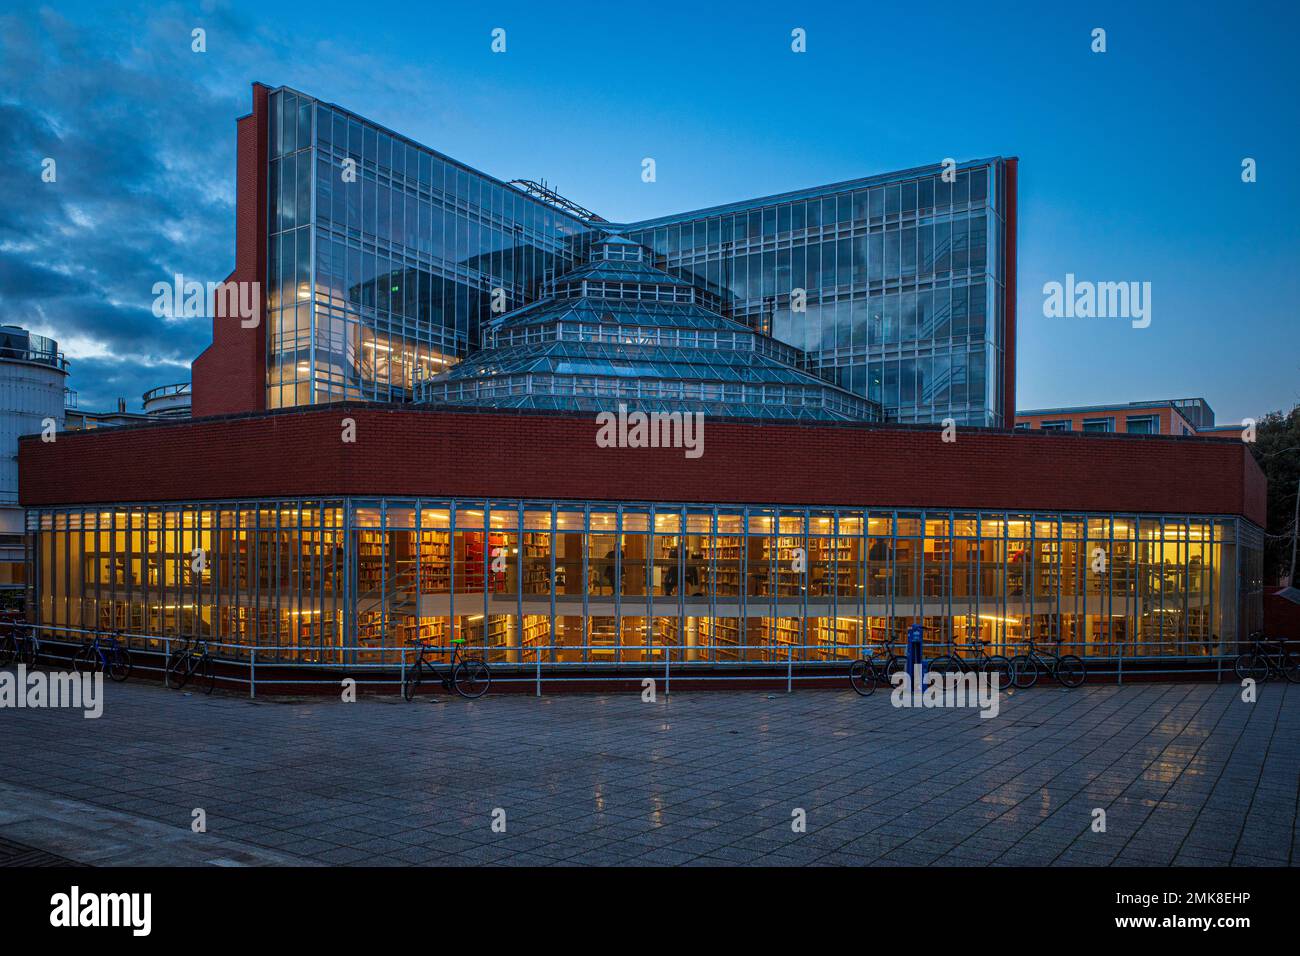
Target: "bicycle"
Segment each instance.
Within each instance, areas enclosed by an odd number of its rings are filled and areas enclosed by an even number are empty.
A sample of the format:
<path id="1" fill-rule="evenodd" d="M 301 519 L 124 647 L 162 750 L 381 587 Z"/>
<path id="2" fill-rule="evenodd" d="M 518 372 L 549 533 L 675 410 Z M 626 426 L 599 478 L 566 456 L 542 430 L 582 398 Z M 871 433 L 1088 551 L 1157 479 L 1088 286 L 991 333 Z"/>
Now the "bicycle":
<path id="1" fill-rule="evenodd" d="M 951 653 L 935 658 L 929 665 L 929 671 L 942 675 L 949 673 L 972 673 L 999 674 L 999 685 L 1006 686 L 1010 681 L 1010 660 L 1001 654 L 988 654 L 984 649 L 989 642 L 977 639 L 971 639 L 967 643 L 976 649 L 977 658 L 973 663 L 960 655 L 955 647 Z"/>
<path id="2" fill-rule="evenodd" d="M 120 631 L 106 636 L 96 633 L 92 643 L 83 647 L 74 658 L 74 670 L 79 674 L 88 670 L 101 669 L 115 682 L 124 682 L 129 676 L 132 669 L 131 655 L 122 645 L 119 639 Z"/>
<path id="3" fill-rule="evenodd" d="M 461 657 L 461 649 L 465 642 L 464 638 L 453 638 L 453 653 L 447 672 L 440 671 L 432 660 L 426 660 L 425 655 L 433 651 L 435 646 L 419 641 L 414 642 L 420 651 L 416 662 L 404 675 L 402 692 L 405 700 L 411 701 L 423 681 L 425 667 L 441 682 L 444 689 L 453 691 L 468 699 L 478 699 L 487 692 L 491 681 L 491 671 L 482 659 Z"/>
<path id="4" fill-rule="evenodd" d="M 182 689 L 197 676 L 198 686 L 204 694 L 211 694 L 215 684 L 215 678 L 212 668 L 212 658 L 205 640 L 189 640 L 181 652 L 172 659 L 168 666 L 169 685 L 177 689 Z"/>
<path id="5" fill-rule="evenodd" d="M 891 638 L 884 641 L 884 654 L 877 656 L 875 649 L 867 657 L 858 659 L 851 664 L 849 671 L 849 678 L 851 686 L 859 695 L 866 696 L 873 692 L 877 683 L 891 684 L 893 675 L 906 668 L 906 657 L 894 653 L 894 642 Z"/>
<path id="6" fill-rule="evenodd" d="M 29 667 L 34 667 L 40 655 L 40 644 L 34 627 L 14 622 L 0 639 L 0 667 L 7 666 L 11 663 L 25 664 Z"/>
<path id="7" fill-rule="evenodd" d="M 1292 654 L 1287 648 L 1285 641 L 1268 641 L 1260 631 L 1250 634 L 1251 649 L 1238 655 L 1234 663 L 1234 669 L 1240 680 L 1253 679 L 1257 682 L 1265 682 L 1275 673 L 1294 683 L 1300 682 L 1300 658 Z"/>
<path id="8" fill-rule="evenodd" d="M 1010 660 L 1009 674 L 1011 682 L 1016 688 L 1025 689 L 1034 686 L 1041 671 L 1046 672 L 1063 686 L 1070 688 L 1081 686 L 1086 677 L 1086 668 L 1083 661 L 1075 655 L 1061 655 L 1037 649 L 1035 639 L 1029 638 L 1029 653 L 1013 656 Z M 1054 642 L 1058 647 L 1064 642 L 1059 639 Z"/>

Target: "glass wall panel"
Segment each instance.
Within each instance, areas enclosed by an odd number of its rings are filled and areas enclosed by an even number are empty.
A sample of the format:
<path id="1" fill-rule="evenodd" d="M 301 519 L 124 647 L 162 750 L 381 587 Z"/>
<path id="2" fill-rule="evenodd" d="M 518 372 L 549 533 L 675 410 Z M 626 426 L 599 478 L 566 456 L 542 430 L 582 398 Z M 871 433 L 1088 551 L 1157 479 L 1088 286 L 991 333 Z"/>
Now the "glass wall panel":
<path id="1" fill-rule="evenodd" d="M 419 641 L 446 649 L 454 636 L 501 668 L 542 664 L 636 664 L 820 663 L 851 659 L 889 639 L 900 654 L 909 624 L 923 624 L 930 656 L 952 646 L 975 657 L 974 640 L 987 641 L 991 653 L 1020 654 L 1029 644 L 1095 658 L 1203 657 L 1234 653 L 1247 615 L 1257 623 L 1262 603 L 1258 529 L 1240 546 L 1239 519 L 1157 515 L 1084 515 L 861 511 L 474 500 L 302 500 L 35 510 L 31 518 L 32 618 L 51 630 L 85 640 L 96 629 L 120 630 L 142 651 L 200 635 L 223 656 L 273 661 L 397 666 Z"/>

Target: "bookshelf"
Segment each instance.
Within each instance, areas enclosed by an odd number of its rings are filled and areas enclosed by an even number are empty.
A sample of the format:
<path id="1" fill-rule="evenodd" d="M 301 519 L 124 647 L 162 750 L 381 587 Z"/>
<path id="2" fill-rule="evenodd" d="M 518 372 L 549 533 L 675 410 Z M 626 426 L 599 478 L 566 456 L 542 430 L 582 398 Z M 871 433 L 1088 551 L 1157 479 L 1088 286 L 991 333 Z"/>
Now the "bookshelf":
<path id="1" fill-rule="evenodd" d="M 738 595 L 742 590 L 742 568 L 744 557 L 744 537 L 720 535 L 709 539 L 705 547 L 704 556 L 706 563 L 711 559 L 714 563 L 713 571 L 715 591 L 718 595 Z"/>
<path id="2" fill-rule="evenodd" d="M 1055 596 L 1062 581 L 1063 562 L 1060 543 L 1056 541 L 1038 541 L 1034 565 L 1036 581 L 1035 594 L 1039 596 Z"/>

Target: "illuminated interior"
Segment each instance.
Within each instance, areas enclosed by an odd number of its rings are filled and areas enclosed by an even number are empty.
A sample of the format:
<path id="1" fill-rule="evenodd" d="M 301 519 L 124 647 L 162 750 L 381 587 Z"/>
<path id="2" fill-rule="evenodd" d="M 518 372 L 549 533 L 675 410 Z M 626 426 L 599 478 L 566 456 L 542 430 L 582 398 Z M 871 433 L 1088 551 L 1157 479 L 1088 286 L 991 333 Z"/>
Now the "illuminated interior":
<path id="1" fill-rule="evenodd" d="M 112 510 L 36 510 L 31 513 L 29 603 L 43 626 L 202 637 L 232 645 L 231 656 L 257 644 L 259 660 L 396 662 L 401 645 L 461 637 L 500 664 L 631 662 L 770 663 L 856 659 L 863 644 L 903 640 L 909 624 L 924 624 L 928 643 L 968 649 L 977 638 L 1001 653 L 1016 653 L 1029 641 L 1064 641 L 1064 651 L 1090 657 L 1224 654 L 1259 612 L 1260 542 L 1256 528 L 1234 517 L 806 509 L 585 502 L 374 499 L 347 499 L 119 507 Z"/>

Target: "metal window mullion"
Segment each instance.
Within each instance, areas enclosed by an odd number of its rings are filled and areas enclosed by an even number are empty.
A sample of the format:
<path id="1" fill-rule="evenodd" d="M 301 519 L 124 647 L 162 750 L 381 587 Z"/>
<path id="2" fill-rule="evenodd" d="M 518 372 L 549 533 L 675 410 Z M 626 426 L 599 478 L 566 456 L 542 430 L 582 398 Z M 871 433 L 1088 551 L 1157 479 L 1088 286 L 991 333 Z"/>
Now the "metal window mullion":
<path id="1" fill-rule="evenodd" d="M 358 639 L 357 622 L 357 592 L 359 584 L 359 537 L 356 532 L 355 523 L 355 506 L 352 498 L 348 497 L 343 499 L 342 553 L 344 566 L 343 581 L 344 589 L 343 602 L 343 659 L 348 662 L 353 661 L 355 654 L 355 647 Z"/>
<path id="2" fill-rule="evenodd" d="M 556 551 L 558 543 L 557 511 L 559 506 L 553 501 L 549 506 L 550 518 L 548 535 L 549 545 L 549 587 L 550 611 L 549 658 L 552 662 L 556 660 L 556 619 L 557 615 L 556 576 Z"/>
<path id="3" fill-rule="evenodd" d="M 281 503 L 277 500 L 274 504 L 275 518 L 274 542 L 275 546 L 275 572 L 273 580 L 275 599 L 275 641 L 277 648 L 277 659 L 283 659 L 285 655 L 282 649 L 285 644 L 285 640 L 281 623 L 283 587 L 282 583 L 284 574 L 283 561 L 284 550 L 283 543 L 283 532 Z"/>
<path id="4" fill-rule="evenodd" d="M 804 528 L 801 538 L 801 542 L 804 555 L 804 568 L 801 574 L 799 605 L 801 613 L 800 634 L 800 659 L 805 661 L 809 658 L 810 641 L 808 613 L 811 582 L 811 511 L 805 508 L 801 513 Z"/>
<path id="5" fill-rule="evenodd" d="M 1182 589 L 1183 597 L 1183 611 L 1180 641 L 1182 645 L 1181 650 L 1186 650 L 1189 642 L 1190 632 L 1189 610 L 1191 582 L 1190 575 L 1191 571 L 1190 556 L 1192 516 L 1183 514 L 1182 519 L 1185 530 L 1182 547 L 1183 555 L 1183 585 Z M 1202 567 L 1205 565 L 1202 559 Z"/>
<path id="6" fill-rule="evenodd" d="M 310 570 L 314 567 L 318 550 L 309 546 L 310 530 L 304 529 L 303 516 L 303 499 L 299 498 L 294 502 L 297 510 L 296 521 L 296 544 L 293 550 L 297 567 L 296 608 L 297 618 L 295 641 L 301 648 L 304 644 L 302 634 L 304 617 L 310 626 L 311 615 L 304 615 L 303 598 L 304 560 Z"/>
<path id="7" fill-rule="evenodd" d="M 887 551 L 888 578 L 890 582 L 888 606 L 888 617 L 886 632 L 892 637 L 896 626 L 898 582 L 897 573 L 897 512 L 891 511 L 889 515 L 889 546 Z"/>
<path id="8" fill-rule="evenodd" d="M 709 624 L 710 636 L 706 660 L 712 662 L 716 653 L 718 637 L 717 588 L 718 517 L 718 509 L 715 505 L 711 510 L 710 524 L 709 557 L 708 590 Z"/>
<path id="9" fill-rule="evenodd" d="M 623 505 L 615 505 L 615 519 L 613 559 L 614 563 L 613 585 L 615 648 L 614 660 L 621 663 L 623 659 L 622 589 L 623 583 Z"/>
<path id="10" fill-rule="evenodd" d="M 1158 654 L 1164 654 L 1165 585 L 1166 581 L 1165 569 L 1168 563 L 1166 552 L 1166 516 L 1162 515 L 1158 518 L 1159 538 L 1159 560 L 1157 566 L 1157 578 L 1159 586 L 1159 591 L 1156 617 L 1157 621 Z"/>
<path id="11" fill-rule="evenodd" d="M 834 658 L 838 659 L 841 644 L 839 626 L 840 621 L 839 606 L 839 598 L 841 585 L 839 552 L 841 539 L 840 534 L 840 510 L 834 509 L 830 518 L 832 551 L 830 564 L 832 570 L 831 583 L 831 626 L 830 630 L 834 645 Z"/>
<path id="12" fill-rule="evenodd" d="M 976 511 L 975 516 L 974 552 L 975 556 L 975 585 L 973 589 L 975 620 L 974 626 L 977 636 L 979 632 L 982 591 L 982 561 L 983 523 L 982 512 Z M 1005 655 L 1007 649 L 1005 645 L 999 646 L 995 643 L 994 645 L 996 652 Z"/>
<path id="13" fill-rule="evenodd" d="M 686 638 L 686 506 L 681 506 L 677 511 L 677 644 L 681 644 Z"/>
<path id="14" fill-rule="evenodd" d="M 523 665 L 525 656 L 524 639 L 523 589 L 524 571 L 524 505 L 522 500 L 518 500 L 515 505 L 516 511 L 516 581 L 515 588 L 517 612 L 515 626 L 519 652 L 518 657 L 518 662 Z"/>
<path id="15" fill-rule="evenodd" d="M 582 660 L 588 663 L 591 659 L 591 645 L 592 631 L 590 617 L 590 573 L 589 569 L 590 503 L 583 505 L 582 514 L 582 525 L 580 537 L 582 556 L 582 573 L 581 577 L 583 616 Z"/>
<path id="16" fill-rule="evenodd" d="M 1108 650 L 1113 653 L 1115 636 L 1113 628 L 1114 585 L 1116 557 L 1114 531 L 1114 520 L 1115 516 L 1112 512 L 1107 518 L 1107 537 L 1109 560 L 1106 582 L 1107 592 L 1105 602 L 1107 610 L 1107 633 L 1109 646 Z M 1140 556 L 1135 550 L 1132 562 L 1134 567 L 1135 583 L 1134 592 L 1138 590 L 1136 585 L 1140 578 Z"/>
<path id="17" fill-rule="evenodd" d="M 453 498 L 449 502 L 449 626 L 447 632 L 449 640 L 453 640 L 458 636 L 458 623 L 456 615 L 456 599 L 457 571 L 459 564 L 456 551 L 457 545 L 457 526 L 458 500 Z"/>
<path id="18" fill-rule="evenodd" d="M 481 626 L 481 655 L 485 660 L 488 656 L 490 612 L 489 598 L 492 569 L 492 527 L 491 523 L 492 507 L 492 499 L 485 499 L 483 503 L 483 538 L 481 604 L 482 613 Z M 389 382 L 391 386 L 391 368 Z"/>
<path id="19" fill-rule="evenodd" d="M 643 559 L 643 587 L 645 599 L 645 642 L 648 649 L 655 630 L 654 600 L 653 563 L 655 545 L 657 544 L 656 509 L 652 503 L 649 512 Z M 666 645 L 665 659 L 670 660 L 672 652 L 671 645 Z"/>

